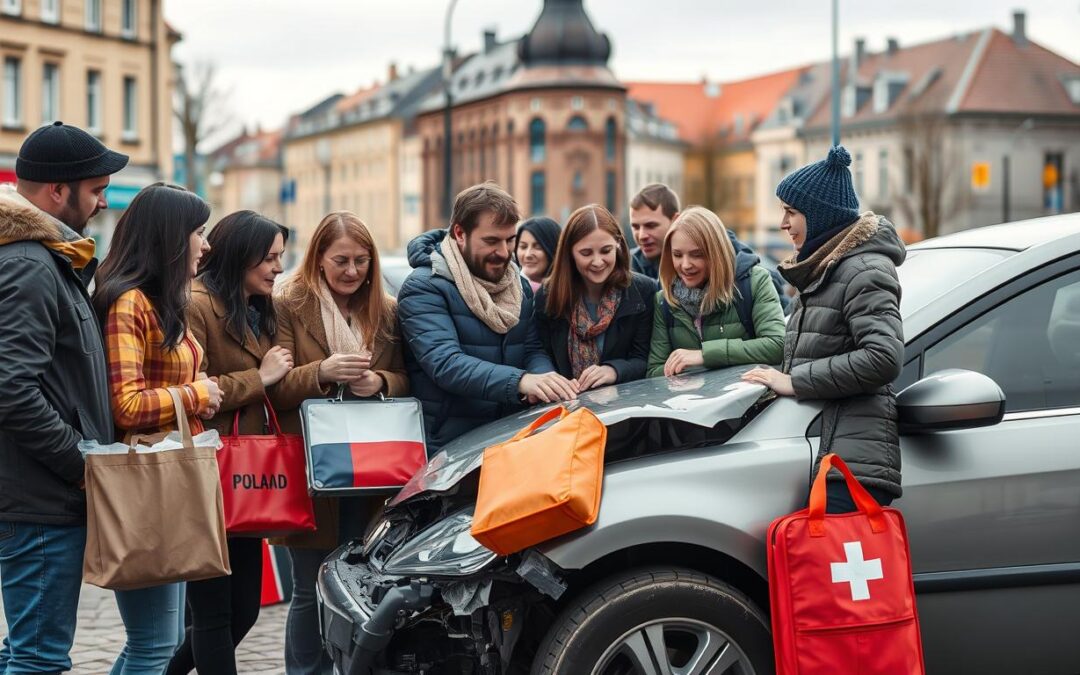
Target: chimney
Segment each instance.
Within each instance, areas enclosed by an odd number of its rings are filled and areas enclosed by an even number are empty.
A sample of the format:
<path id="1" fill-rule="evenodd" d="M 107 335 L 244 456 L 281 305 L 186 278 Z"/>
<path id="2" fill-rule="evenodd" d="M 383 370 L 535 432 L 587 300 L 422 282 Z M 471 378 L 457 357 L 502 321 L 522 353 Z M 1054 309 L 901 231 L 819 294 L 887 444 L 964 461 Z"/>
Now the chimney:
<path id="1" fill-rule="evenodd" d="M 490 28 L 483 31 L 483 43 L 484 47 L 483 50 L 485 54 L 489 54 L 495 47 L 497 43 L 496 31 Z"/>
<path id="2" fill-rule="evenodd" d="M 861 37 L 854 40 L 854 48 L 851 57 L 851 77 L 854 78 L 865 59 L 866 51 L 866 39 Z"/>
<path id="3" fill-rule="evenodd" d="M 388 71 L 388 83 L 392 83 L 398 79 L 398 70 L 396 62 L 389 62 Z"/>
<path id="4" fill-rule="evenodd" d="M 1022 10 L 1018 10 L 1013 12 L 1013 28 L 1012 37 L 1014 41 L 1019 47 L 1027 44 L 1026 29 L 1026 12 Z"/>
<path id="5" fill-rule="evenodd" d="M 899 43 L 897 38 L 893 37 L 887 37 L 887 54 L 890 56 L 895 55 L 899 50 Z"/>

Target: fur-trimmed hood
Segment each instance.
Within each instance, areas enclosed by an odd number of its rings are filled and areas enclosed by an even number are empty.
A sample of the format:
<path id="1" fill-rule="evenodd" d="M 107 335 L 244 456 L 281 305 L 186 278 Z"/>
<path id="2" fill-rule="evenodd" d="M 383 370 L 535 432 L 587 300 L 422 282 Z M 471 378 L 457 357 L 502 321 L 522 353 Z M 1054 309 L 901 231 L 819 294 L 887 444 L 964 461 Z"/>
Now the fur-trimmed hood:
<path id="1" fill-rule="evenodd" d="M 8 243 L 24 241 L 48 242 L 53 241 L 71 241 L 79 239 L 78 235 L 64 225 L 59 221 L 35 206 L 24 197 L 12 185 L 1 185 L 0 190 L 0 243 Z M 70 238 L 65 237 L 69 232 Z"/>
<path id="2" fill-rule="evenodd" d="M 67 258 L 75 269 L 82 271 L 85 280 L 91 278 L 96 267 L 94 258 L 95 244 L 93 240 L 81 236 L 59 220 L 41 210 L 16 191 L 13 186 L 0 186 L 0 245 L 31 241 L 38 242 L 57 253 Z"/>
<path id="3" fill-rule="evenodd" d="M 842 260 L 853 255 L 873 253 L 887 257 L 898 267 L 906 259 L 906 249 L 896 232 L 894 226 L 884 217 L 868 211 L 862 214 L 858 220 L 831 239 L 804 261 L 798 263 L 795 255 L 781 263 L 778 268 L 782 276 L 802 293 L 812 289 Z"/>

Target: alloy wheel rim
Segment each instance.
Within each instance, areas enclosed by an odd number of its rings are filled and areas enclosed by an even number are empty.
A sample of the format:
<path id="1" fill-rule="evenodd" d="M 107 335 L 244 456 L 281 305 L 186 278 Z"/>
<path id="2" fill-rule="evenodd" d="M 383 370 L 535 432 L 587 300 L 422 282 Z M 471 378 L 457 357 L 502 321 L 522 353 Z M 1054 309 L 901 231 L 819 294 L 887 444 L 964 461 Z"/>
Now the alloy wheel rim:
<path id="1" fill-rule="evenodd" d="M 755 671 L 748 658 L 739 646 L 724 632 L 708 623 L 686 618 L 666 618 L 644 623 L 626 632 L 603 653 L 592 671 L 592 675 L 755 675 Z"/>

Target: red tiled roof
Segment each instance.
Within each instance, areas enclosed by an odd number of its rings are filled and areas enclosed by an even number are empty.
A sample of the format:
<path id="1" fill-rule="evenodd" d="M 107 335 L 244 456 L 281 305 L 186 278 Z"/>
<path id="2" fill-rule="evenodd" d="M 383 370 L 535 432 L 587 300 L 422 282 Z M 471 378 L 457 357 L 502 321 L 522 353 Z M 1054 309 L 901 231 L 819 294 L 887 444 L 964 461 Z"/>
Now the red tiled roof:
<path id="1" fill-rule="evenodd" d="M 843 124 L 894 118 L 912 105 L 924 110 L 1029 114 L 1080 114 L 1080 107 L 1069 99 L 1062 76 L 1080 76 L 1080 66 L 1031 41 L 1019 46 L 1011 36 L 994 27 L 968 34 L 904 48 L 891 55 L 885 52 L 868 54 L 859 68 L 857 83 L 871 87 L 875 77 L 886 72 L 902 73 L 908 76 L 907 83 L 894 104 L 881 113 L 873 111 L 872 96 L 853 116 L 841 118 Z M 829 126 L 830 106 L 822 104 L 809 118 L 806 128 L 819 128 Z M 937 77 L 913 100 L 913 93 L 936 71 Z"/>
<path id="2" fill-rule="evenodd" d="M 990 41 L 976 72 L 975 76 L 960 105 L 959 110 L 968 111 L 1016 112 L 1042 114 L 1080 114 L 1080 106 L 1071 102 L 1062 80 L 1063 75 L 1080 76 L 1079 65 L 1033 42 L 1021 46 L 1000 30 L 994 29 Z"/>
<path id="3" fill-rule="evenodd" d="M 346 96 L 339 100 L 335 105 L 335 110 L 339 112 L 344 112 L 353 108 L 363 102 L 377 92 L 379 88 L 377 84 L 370 87 L 360 89 L 352 95 Z"/>
<path id="4" fill-rule="evenodd" d="M 651 103 L 658 115 L 675 123 L 681 139 L 694 143 L 699 143 L 712 136 L 723 134 L 723 142 L 733 142 L 744 139 L 762 119 L 768 115 L 807 67 L 806 66 L 739 81 L 713 84 L 703 82 L 685 83 L 663 82 L 627 82 L 628 98 Z M 741 134 L 734 134 L 737 116 L 743 117 Z M 710 96 L 710 88 L 718 88 L 718 95 Z"/>

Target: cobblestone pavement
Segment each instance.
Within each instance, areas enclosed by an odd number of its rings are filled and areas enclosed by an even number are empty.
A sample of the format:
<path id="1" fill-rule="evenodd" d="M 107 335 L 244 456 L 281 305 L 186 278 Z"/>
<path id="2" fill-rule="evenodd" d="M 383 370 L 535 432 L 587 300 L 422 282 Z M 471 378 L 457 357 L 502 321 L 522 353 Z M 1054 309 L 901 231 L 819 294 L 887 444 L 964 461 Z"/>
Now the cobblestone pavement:
<path id="1" fill-rule="evenodd" d="M 102 675 L 107 674 L 124 641 L 124 631 L 112 592 L 84 584 L 81 594 L 75 643 L 72 651 L 73 675 Z M 285 619 L 288 606 L 283 604 L 263 608 L 256 624 L 237 649 L 237 671 L 244 674 L 284 674 L 283 654 Z M 0 636 L 6 635 L 8 628 L 0 611 Z"/>

